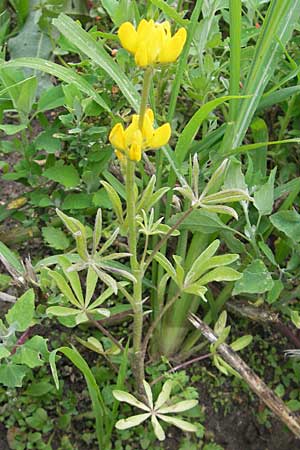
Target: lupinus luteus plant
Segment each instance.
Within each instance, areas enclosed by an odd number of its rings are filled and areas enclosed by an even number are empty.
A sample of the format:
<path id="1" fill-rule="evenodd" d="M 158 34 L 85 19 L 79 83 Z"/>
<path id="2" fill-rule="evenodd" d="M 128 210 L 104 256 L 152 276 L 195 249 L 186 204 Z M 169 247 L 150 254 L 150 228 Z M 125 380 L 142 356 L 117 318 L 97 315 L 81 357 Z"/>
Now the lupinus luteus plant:
<path id="1" fill-rule="evenodd" d="M 190 296 L 202 302 L 206 302 L 207 285 L 213 281 L 233 281 L 240 278 L 240 273 L 228 266 L 239 258 L 234 254 L 215 256 L 220 244 L 218 240 L 213 241 L 204 251 L 198 253 L 187 264 L 183 257 L 174 255 L 168 258 L 166 253 L 160 251 L 169 238 L 180 235 L 178 227 L 194 210 L 199 209 L 229 215 L 237 219 L 236 210 L 225 204 L 251 200 L 246 192 L 239 189 L 219 190 L 228 164 L 225 160 L 212 176 L 203 192 L 198 192 L 199 166 L 196 154 L 191 167 L 191 186 L 184 182 L 177 191 L 184 199 L 188 207 L 172 225 L 163 224 L 163 218 L 155 217 L 153 207 L 169 191 L 168 186 L 155 190 L 156 179 L 154 174 L 144 189 L 138 188 L 142 183 L 136 183 L 145 152 L 159 149 L 167 144 L 171 136 L 171 127 L 168 122 L 157 127 L 154 115 L 148 104 L 149 93 L 154 71 L 162 65 L 176 62 L 185 44 L 186 30 L 182 27 L 172 36 L 170 22 L 158 23 L 142 20 L 136 30 L 131 23 L 127 22 L 120 26 L 118 33 L 122 46 L 131 53 L 137 66 L 145 71 L 139 111 L 133 114 L 127 127 L 118 122 L 109 133 L 109 140 L 115 150 L 125 181 L 126 203 L 125 208 L 113 186 L 106 182 L 102 182 L 109 196 L 119 226 L 101 246 L 102 232 L 102 216 L 100 210 L 96 218 L 91 252 L 89 248 L 85 227 L 78 221 L 58 211 L 59 216 L 76 240 L 77 254 L 73 254 L 70 263 L 64 258 L 57 259 L 64 275 L 49 270 L 50 278 L 56 283 L 64 297 L 72 305 L 52 306 L 47 311 L 53 315 L 73 317 L 74 325 L 88 320 L 92 321 L 110 314 L 109 308 L 103 306 L 104 302 L 119 291 L 130 304 L 133 312 L 133 333 L 130 354 L 131 367 L 136 383 L 135 387 L 140 400 L 121 390 L 114 391 L 115 398 L 142 409 L 146 413 L 119 420 L 116 425 L 119 429 L 134 427 L 150 417 L 156 436 L 161 440 L 166 437 L 158 419 L 176 426 L 186 431 L 196 431 L 197 427 L 177 418 L 170 417 L 165 414 L 182 412 L 195 406 L 197 402 L 193 400 L 174 403 L 170 401 L 172 383 L 167 381 L 154 404 L 151 388 L 145 380 L 144 362 L 148 346 L 155 331 L 163 321 L 166 312 L 175 304 Z M 160 309 L 152 321 L 150 315 L 145 322 L 146 295 L 144 280 L 146 271 L 150 272 L 154 260 L 165 272 L 156 289 L 161 301 Z M 106 254 L 120 232 L 128 238 L 128 252 Z M 76 271 L 87 270 L 85 295 L 83 295 L 79 278 Z M 100 296 L 92 301 L 98 280 L 107 287 Z M 114 260 L 130 258 L 130 270 L 125 266 Z M 106 329 L 105 334 L 110 337 L 116 347 L 123 348 Z M 157 234 L 160 240 L 151 249 L 151 238 Z M 172 286 L 173 296 L 166 301 L 168 286 Z M 87 345 L 98 348 L 94 338 L 90 338 Z M 166 339 L 160 326 L 160 340 Z M 149 329 L 143 334 L 146 322 Z M 119 277 L 127 279 L 120 281 Z"/>

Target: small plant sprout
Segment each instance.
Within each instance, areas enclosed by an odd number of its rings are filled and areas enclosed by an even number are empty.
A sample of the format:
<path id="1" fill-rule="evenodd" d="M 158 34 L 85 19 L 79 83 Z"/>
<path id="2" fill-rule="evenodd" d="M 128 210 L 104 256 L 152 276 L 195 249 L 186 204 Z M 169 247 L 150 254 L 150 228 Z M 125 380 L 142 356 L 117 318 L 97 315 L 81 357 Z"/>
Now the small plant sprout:
<path id="1" fill-rule="evenodd" d="M 228 189 L 218 190 L 222 184 L 223 180 L 228 164 L 228 159 L 225 159 L 212 175 L 201 194 L 199 191 L 198 183 L 199 173 L 199 166 L 197 153 L 195 154 L 193 159 L 192 170 L 192 188 L 187 184 L 181 187 L 174 188 L 179 192 L 187 199 L 191 202 L 191 207 L 194 209 L 200 208 L 214 213 L 232 215 L 237 221 L 238 217 L 237 212 L 231 207 L 227 206 L 226 203 L 230 203 L 244 201 L 250 201 L 252 200 L 247 191 L 242 189 Z"/>
<path id="2" fill-rule="evenodd" d="M 138 400 L 132 395 L 126 392 L 118 390 L 113 390 L 113 395 L 118 401 L 127 403 L 140 409 L 147 412 L 119 420 L 116 424 L 116 428 L 122 430 L 138 426 L 149 418 L 151 418 L 151 420 L 154 432 L 157 438 L 161 441 L 165 439 L 165 433 L 158 420 L 158 419 L 175 426 L 184 431 L 191 432 L 197 432 L 197 426 L 179 418 L 169 417 L 168 414 L 184 412 L 193 408 L 198 404 L 198 400 L 185 400 L 172 404 L 170 397 L 173 385 L 172 380 L 167 380 L 164 384 L 160 393 L 155 403 L 153 403 L 153 397 L 150 385 L 143 379 L 143 383 L 147 399 L 147 404 Z"/>

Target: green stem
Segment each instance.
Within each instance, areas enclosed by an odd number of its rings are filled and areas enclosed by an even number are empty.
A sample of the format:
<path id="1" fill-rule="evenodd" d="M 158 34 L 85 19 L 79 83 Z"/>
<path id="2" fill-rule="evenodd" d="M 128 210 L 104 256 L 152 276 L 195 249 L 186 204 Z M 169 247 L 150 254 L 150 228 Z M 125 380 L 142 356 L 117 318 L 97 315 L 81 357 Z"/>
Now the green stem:
<path id="1" fill-rule="evenodd" d="M 144 363 L 141 357 L 141 347 L 143 323 L 142 290 L 142 278 L 143 274 L 137 259 L 137 238 L 136 215 L 135 197 L 134 193 L 135 177 L 135 162 L 128 159 L 127 161 L 126 174 L 126 191 L 127 211 L 128 233 L 128 239 L 129 249 L 131 254 L 130 259 L 131 270 L 136 279 L 136 281 L 133 286 L 133 309 L 134 313 L 133 334 L 133 372 L 139 389 L 143 386 L 142 382 L 144 378 Z"/>
<path id="2" fill-rule="evenodd" d="M 151 66 L 149 66 L 146 70 L 145 72 L 142 92 L 140 109 L 139 114 L 139 128 L 142 129 L 144 116 L 145 114 L 148 102 L 149 95 L 151 84 L 153 72 L 153 70 Z"/>

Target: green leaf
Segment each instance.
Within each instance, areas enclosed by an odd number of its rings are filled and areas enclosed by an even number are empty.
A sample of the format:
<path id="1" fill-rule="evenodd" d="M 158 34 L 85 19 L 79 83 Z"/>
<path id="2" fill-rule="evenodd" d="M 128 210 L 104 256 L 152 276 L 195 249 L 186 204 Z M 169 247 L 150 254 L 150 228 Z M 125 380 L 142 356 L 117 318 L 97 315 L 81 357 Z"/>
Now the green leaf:
<path id="1" fill-rule="evenodd" d="M 92 195 L 90 194 L 85 193 L 81 192 L 83 193 L 71 193 L 66 196 L 61 207 L 63 210 L 78 209 L 84 209 L 88 208 L 92 206 Z"/>
<path id="2" fill-rule="evenodd" d="M 35 336 L 29 340 L 17 349 L 16 353 L 12 357 L 13 362 L 17 364 L 23 364 L 31 368 L 42 366 L 47 358 L 48 352 L 46 341 L 43 337 L 39 336 Z"/>
<path id="3" fill-rule="evenodd" d="M 59 86 L 54 86 L 51 88 L 43 91 L 40 96 L 37 106 L 37 110 L 40 112 L 49 111 L 49 110 L 57 108 L 64 105 L 64 97 L 62 88 L 59 84 Z"/>
<path id="4" fill-rule="evenodd" d="M 50 226 L 48 227 L 43 227 L 42 230 L 42 234 L 44 239 L 49 246 L 57 250 L 63 250 L 67 249 L 70 245 L 70 241 L 68 237 L 66 235 L 61 229 Z"/>
<path id="5" fill-rule="evenodd" d="M 156 416 L 165 422 L 169 423 L 184 431 L 191 432 L 195 432 L 198 430 L 197 426 L 194 425 L 188 422 L 181 419 L 160 414 L 156 414 L 158 415 Z"/>
<path id="6" fill-rule="evenodd" d="M 10 356 L 11 352 L 8 350 L 6 348 L 3 344 L 0 344 L 0 360 L 9 356 Z"/>
<path id="7" fill-rule="evenodd" d="M 80 90 L 92 98 L 101 106 L 107 111 L 110 112 L 110 108 L 108 106 L 101 97 L 100 97 L 87 80 L 86 80 L 80 75 L 76 73 L 73 69 L 62 66 L 53 62 L 44 60 L 40 58 L 31 58 L 18 58 L 11 61 L 0 64 L 0 69 L 4 67 L 6 68 L 13 67 L 27 67 L 46 72 L 68 83 L 76 85 Z"/>
<path id="8" fill-rule="evenodd" d="M 160 414 L 177 413 L 181 412 L 186 411 L 195 407 L 198 403 L 198 401 L 196 400 L 185 400 L 181 401 L 172 405 L 167 406 L 159 409 L 159 412 Z"/>
<path id="9" fill-rule="evenodd" d="M 124 222 L 123 217 L 123 213 L 122 204 L 119 196 L 115 189 L 108 183 L 102 180 L 101 182 L 105 189 L 108 194 L 109 198 L 111 202 L 119 224 L 121 224 Z"/>
<path id="10" fill-rule="evenodd" d="M 268 292 L 267 298 L 267 302 L 270 304 L 274 303 L 275 302 L 279 299 L 280 295 L 284 288 L 284 285 L 281 280 L 273 280 L 274 282 L 273 288 Z"/>
<path id="11" fill-rule="evenodd" d="M 254 194 L 254 205 L 262 216 L 271 214 L 272 212 L 274 200 L 274 186 L 276 171 L 275 167 L 271 172 L 268 181 L 257 190 Z"/>
<path id="12" fill-rule="evenodd" d="M 218 337 L 219 337 L 225 328 L 227 320 L 227 312 L 224 310 L 220 315 L 214 326 L 214 331 Z"/>
<path id="13" fill-rule="evenodd" d="M 5 317 L 9 325 L 16 324 L 16 331 L 25 331 L 31 324 L 34 316 L 35 310 L 35 302 L 34 304 L 35 295 L 33 289 L 30 289 L 22 295 L 8 312 Z"/>
<path id="14" fill-rule="evenodd" d="M 131 106 L 137 111 L 139 107 L 139 96 L 133 83 L 129 80 L 125 74 L 115 62 L 108 54 L 104 48 L 101 42 L 97 41 L 76 22 L 64 14 L 60 14 L 58 18 L 53 20 L 53 24 L 59 31 L 64 36 L 83 53 L 86 55 L 112 78 L 118 86 Z"/>
<path id="15" fill-rule="evenodd" d="M 5 244 L 0 241 L 0 256 L 7 261 L 7 263 L 15 269 L 20 275 L 24 274 L 24 268 L 15 253 L 10 250 Z"/>
<path id="16" fill-rule="evenodd" d="M 54 166 L 47 169 L 43 172 L 43 176 L 49 179 L 57 182 L 68 188 L 74 187 L 78 186 L 80 182 L 80 178 L 78 173 L 76 169 L 73 165 L 64 165 L 63 161 L 57 161 Z"/>
<path id="17" fill-rule="evenodd" d="M 52 315 L 61 317 L 65 317 L 78 315 L 80 310 L 72 308 L 59 306 L 52 306 L 47 308 L 46 313 Z"/>
<path id="18" fill-rule="evenodd" d="M 200 284 L 204 285 L 213 281 L 234 281 L 239 280 L 242 276 L 242 274 L 233 269 L 229 267 L 217 267 L 209 272 L 198 280 L 197 282 Z"/>
<path id="19" fill-rule="evenodd" d="M 146 405 L 138 400 L 131 394 L 127 392 L 118 390 L 113 390 L 113 395 L 115 399 L 121 402 L 124 402 L 143 410 L 149 412 L 150 408 Z"/>
<path id="20" fill-rule="evenodd" d="M 296 328 L 300 329 L 300 316 L 299 311 L 293 310 L 291 312 L 291 319 L 293 323 L 296 327 Z"/>
<path id="21" fill-rule="evenodd" d="M 9 388 L 20 387 L 22 386 L 22 381 L 26 374 L 28 369 L 25 366 L 13 364 L 10 363 L 6 365 L 0 365 L 0 383 Z"/>
<path id="22" fill-rule="evenodd" d="M 263 293 L 268 291 L 272 289 L 274 283 L 271 276 L 262 260 L 256 259 L 249 264 L 243 272 L 242 278 L 236 282 L 233 291 L 233 295 L 237 295 L 241 293 L 253 293 L 251 294 L 259 293 Z"/>
<path id="23" fill-rule="evenodd" d="M 230 344 L 230 347 L 235 351 L 239 351 L 246 347 L 247 346 L 252 342 L 253 338 L 251 335 L 246 335 L 239 338 Z"/>
<path id="24" fill-rule="evenodd" d="M 230 227 L 226 226 L 219 218 L 216 214 L 209 212 L 201 210 L 195 210 L 180 224 L 179 229 L 182 230 L 188 230 L 192 232 L 198 231 L 205 234 L 210 234 L 219 231 L 224 230 L 228 230 L 233 231 Z M 184 213 L 179 213 L 172 216 L 167 225 L 173 226 L 180 218 Z"/>
<path id="25" fill-rule="evenodd" d="M 160 393 L 155 403 L 155 409 L 157 410 L 162 406 L 169 400 L 173 385 L 173 381 L 171 380 L 167 380 L 164 384 Z"/>
<path id="26" fill-rule="evenodd" d="M 290 211 L 280 211 L 270 216 L 270 220 L 273 226 L 282 232 L 291 239 L 295 242 L 300 242 L 300 215 L 294 210 Z"/>
<path id="27" fill-rule="evenodd" d="M 225 96 L 213 100 L 209 102 L 204 105 L 194 114 L 185 127 L 181 133 L 174 151 L 176 160 L 179 166 L 185 160 L 189 152 L 192 143 L 202 123 L 212 111 L 220 105 L 229 100 L 234 99 L 239 99 L 239 96 Z"/>
<path id="28" fill-rule="evenodd" d="M 99 445 L 99 449 L 104 448 L 103 444 L 104 436 L 104 418 L 107 414 L 106 408 L 100 391 L 94 376 L 91 370 L 86 362 L 75 348 L 72 349 L 67 347 L 61 347 L 51 352 L 49 359 L 49 361 L 52 373 L 57 389 L 59 389 L 59 384 L 55 360 L 57 352 L 61 352 L 70 359 L 75 366 L 79 369 L 84 376 L 86 381 L 93 408 L 93 412 L 96 420 L 96 433 Z"/>
<path id="29" fill-rule="evenodd" d="M 27 125 L 23 124 L 17 125 L 9 125 L 0 124 L 0 130 L 4 131 L 8 136 L 13 135 L 20 132 L 21 131 L 27 128 Z"/>
<path id="30" fill-rule="evenodd" d="M 42 408 L 37 408 L 32 415 L 26 418 L 26 423 L 33 429 L 42 431 L 44 427 L 49 420 L 48 415 L 46 410 Z"/>
<path id="31" fill-rule="evenodd" d="M 139 425 L 143 422 L 148 418 L 150 417 L 150 413 L 143 413 L 145 414 L 140 414 L 123 419 L 119 420 L 115 425 L 116 428 L 120 430 L 123 430 L 134 427 Z"/>
<path id="32" fill-rule="evenodd" d="M 47 394 L 52 391 L 53 391 L 53 385 L 45 381 L 40 381 L 42 382 L 34 382 L 29 386 L 25 392 L 28 396 L 37 397 L 41 397 Z"/>

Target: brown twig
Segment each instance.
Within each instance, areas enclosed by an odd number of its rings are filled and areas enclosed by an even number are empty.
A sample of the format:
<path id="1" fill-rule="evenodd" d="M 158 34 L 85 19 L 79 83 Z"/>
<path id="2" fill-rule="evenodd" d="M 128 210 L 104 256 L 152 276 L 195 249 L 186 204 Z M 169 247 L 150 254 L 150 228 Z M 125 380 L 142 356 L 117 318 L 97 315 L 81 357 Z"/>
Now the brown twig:
<path id="1" fill-rule="evenodd" d="M 278 417 L 281 421 L 285 423 L 290 430 L 300 439 L 300 421 L 299 417 L 289 409 L 279 397 L 274 394 L 274 393 L 254 372 L 237 354 L 232 348 L 225 343 L 218 345 L 217 351 L 227 363 L 235 369 L 249 386 L 259 397 Z M 189 319 L 192 324 L 198 329 L 200 330 L 203 335 L 209 342 L 213 343 L 217 341 L 217 338 L 211 328 L 194 314 L 190 314 Z"/>
<path id="2" fill-rule="evenodd" d="M 18 348 L 24 344 L 29 338 L 34 327 L 30 327 L 26 330 L 24 332 L 17 341 L 15 345 L 14 346 L 11 351 L 11 355 L 15 354 Z"/>
<path id="3" fill-rule="evenodd" d="M 123 347 L 117 339 L 107 330 L 98 322 L 95 320 L 89 315 L 88 314 L 89 321 L 114 343 L 121 351 L 125 351 Z"/>
<path id="4" fill-rule="evenodd" d="M 150 384 L 151 386 L 154 385 L 160 381 L 165 378 L 166 374 L 170 373 L 174 373 L 178 370 L 184 369 L 183 368 L 195 363 L 196 362 L 203 360 L 213 355 L 211 354 L 213 353 L 207 353 L 209 354 L 202 355 L 194 358 L 190 360 L 180 364 L 172 368 L 159 377 L 153 380 Z"/>

